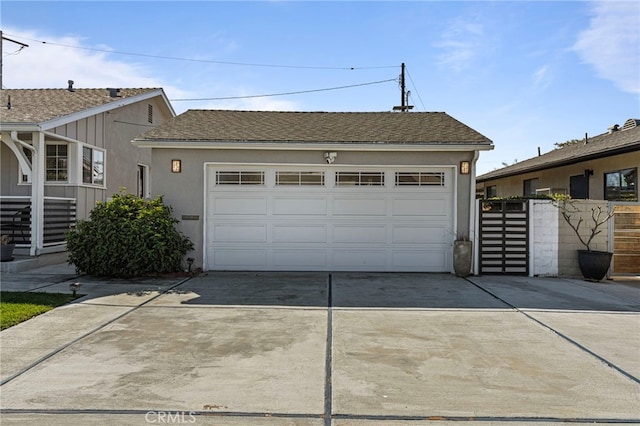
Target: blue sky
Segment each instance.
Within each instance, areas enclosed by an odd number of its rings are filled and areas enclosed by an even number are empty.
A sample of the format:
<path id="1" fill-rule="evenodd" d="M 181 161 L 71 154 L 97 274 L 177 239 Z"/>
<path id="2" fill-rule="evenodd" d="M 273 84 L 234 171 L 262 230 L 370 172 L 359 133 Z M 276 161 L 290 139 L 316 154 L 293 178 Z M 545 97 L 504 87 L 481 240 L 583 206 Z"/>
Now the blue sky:
<path id="1" fill-rule="evenodd" d="M 611 124 L 622 124 L 627 118 L 640 118 L 640 2 L 474 1 L 317 2 L 313 1 L 230 2 L 115 1 L 39 2 L 2 0 L 0 22 L 4 36 L 29 44 L 27 49 L 5 40 L 3 48 L 3 88 L 63 88 L 71 78 L 77 87 L 163 87 L 178 114 L 189 108 L 321 111 L 389 111 L 400 102 L 399 76 L 401 62 L 407 65 L 406 85 L 415 111 L 443 111 L 494 140 L 495 150 L 481 153 L 477 168 L 480 174 L 536 155 L 554 149 L 554 143 L 604 133 Z M 315 91 L 296 95 L 211 100 L 216 98 L 299 92 Z M 344 86 L 355 86 L 338 90 L 313 91 Z M 188 102 L 175 99 L 204 99 Z"/>

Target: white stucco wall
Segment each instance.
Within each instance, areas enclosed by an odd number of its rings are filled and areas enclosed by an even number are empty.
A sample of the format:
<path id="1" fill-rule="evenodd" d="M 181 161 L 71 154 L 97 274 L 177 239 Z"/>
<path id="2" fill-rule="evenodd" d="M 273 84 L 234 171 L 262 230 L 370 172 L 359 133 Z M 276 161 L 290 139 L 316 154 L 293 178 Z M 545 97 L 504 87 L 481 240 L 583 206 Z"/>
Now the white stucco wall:
<path id="1" fill-rule="evenodd" d="M 204 185 L 205 163 L 252 164 L 282 164 L 325 165 L 326 161 L 323 156 L 323 150 L 294 150 L 190 149 L 154 148 L 151 171 L 151 190 L 152 196 L 162 195 L 165 203 L 172 207 L 173 215 L 179 220 L 178 229 L 190 238 L 194 245 L 194 251 L 187 255 L 195 258 L 193 268 L 203 266 L 204 224 Z M 349 151 L 337 149 L 339 153 L 334 165 L 377 165 L 382 166 L 407 165 L 449 167 L 458 165 L 461 160 L 473 160 L 473 151 L 455 152 L 381 152 Z M 469 235 L 471 212 L 471 175 L 458 175 L 456 177 L 456 229 L 462 234 Z M 182 163 L 182 173 L 170 173 L 171 159 L 180 159 Z M 184 220 L 184 215 L 191 219 Z"/>
<path id="2" fill-rule="evenodd" d="M 558 276 L 559 226 L 558 218 L 559 214 L 558 209 L 548 200 L 529 200 L 530 215 L 530 275 L 535 276 Z"/>

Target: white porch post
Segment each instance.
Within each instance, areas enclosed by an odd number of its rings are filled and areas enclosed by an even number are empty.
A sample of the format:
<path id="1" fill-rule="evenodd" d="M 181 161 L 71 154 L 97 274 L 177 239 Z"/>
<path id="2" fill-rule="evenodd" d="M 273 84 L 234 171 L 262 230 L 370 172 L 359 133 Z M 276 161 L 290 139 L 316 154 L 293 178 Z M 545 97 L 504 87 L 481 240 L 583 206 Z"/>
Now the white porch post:
<path id="1" fill-rule="evenodd" d="M 45 135 L 41 132 L 32 132 L 32 143 L 35 150 L 32 161 L 31 210 L 32 214 L 31 223 L 31 237 L 30 256 L 36 256 L 43 247 L 44 223 L 44 182 L 46 174 L 45 167 Z"/>

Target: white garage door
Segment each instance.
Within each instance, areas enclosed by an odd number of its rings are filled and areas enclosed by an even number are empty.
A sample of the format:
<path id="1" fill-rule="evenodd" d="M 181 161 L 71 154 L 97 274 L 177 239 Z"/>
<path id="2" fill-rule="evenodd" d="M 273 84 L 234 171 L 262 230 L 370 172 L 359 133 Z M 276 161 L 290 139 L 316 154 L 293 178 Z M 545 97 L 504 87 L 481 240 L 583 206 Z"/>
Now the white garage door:
<path id="1" fill-rule="evenodd" d="M 451 270 L 451 246 L 453 223 L 453 185 L 451 168 L 394 168 L 281 166 L 250 167 L 216 166 L 207 167 L 205 268 L 211 270 L 407 271 L 447 272 Z"/>

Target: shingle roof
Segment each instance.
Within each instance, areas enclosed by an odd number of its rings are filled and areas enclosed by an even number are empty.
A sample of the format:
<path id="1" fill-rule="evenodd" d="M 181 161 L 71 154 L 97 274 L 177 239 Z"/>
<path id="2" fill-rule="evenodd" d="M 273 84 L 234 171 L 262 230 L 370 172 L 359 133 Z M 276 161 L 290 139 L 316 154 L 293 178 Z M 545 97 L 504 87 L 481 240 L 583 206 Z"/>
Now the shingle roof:
<path id="1" fill-rule="evenodd" d="M 355 143 L 449 143 L 492 145 L 491 140 L 443 112 L 411 113 L 387 112 L 280 112 L 213 110 L 188 110 L 188 111 L 139 136 L 136 140 L 151 141 L 205 141 L 250 142 Z"/>
<path id="2" fill-rule="evenodd" d="M 527 172 L 547 169 L 569 164 L 573 164 L 591 159 L 615 155 L 622 153 L 640 150 L 640 126 L 624 130 L 620 130 L 591 137 L 587 137 L 587 144 L 585 140 L 556 149 L 549 152 L 485 174 L 477 177 L 478 182 L 511 176 Z"/>
<path id="3" fill-rule="evenodd" d="M 109 89 L 84 89 L 78 88 L 71 92 L 66 89 L 5 89 L 0 91 L 0 123 L 4 124 L 13 123 L 41 123 L 67 116 L 96 107 L 105 105 L 154 91 L 161 90 L 152 88 L 134 88 L 120 89 L 117 97 L 110 97 Z M 10 109 L 8 107 L 10 98 Z"/>

